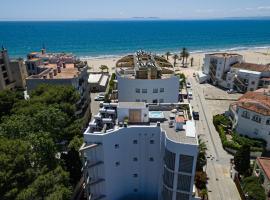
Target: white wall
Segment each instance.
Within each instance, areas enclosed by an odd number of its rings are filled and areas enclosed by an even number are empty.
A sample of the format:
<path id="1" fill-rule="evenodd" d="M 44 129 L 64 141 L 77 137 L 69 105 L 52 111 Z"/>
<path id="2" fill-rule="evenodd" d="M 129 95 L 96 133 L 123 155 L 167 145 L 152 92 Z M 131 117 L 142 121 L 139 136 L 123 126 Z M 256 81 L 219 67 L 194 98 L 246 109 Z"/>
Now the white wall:
<path id="1" fill-rule="evenodd" d="M 118 98 L 119 102 L 136 102 L 136 100 L 141 100 L 139 101 L 147 100 L 147 103 L 152 103 L 156 98 L 160 103 L 160 99 L 163 99 L 164 103 L 177 103 L 178 101 L 179 85 L 179 78 L 175 76 L 172 77 L 167 79 L 157 79 L 153 80 L 137 79 L 130 79 L 119 76 L 117 76 L 118 84 Z M 153 92 L 154 87 L 158 89 L 158 93 L 153 93 Z M 136 93 L 136 88 L 140 88 L 140 93 Z M 147 89 L 147 93 L 142 93 L 142 89 Z M 164 92 L 160 92 L 160 88 L 164 88 Z"/>
<path id="2" fill-rule="evenodd" d="M 270 118 L 270 116 L 265 116 L 239 107 L 238 112 L 238 123 L 236 129 L 237 133 L 244 135 L 247 135 L 248 137 L 255 138 L 260 138 L 265 140 L 265 142 L 266 140 L 268 145 L 267 148 L 269 151 L 270 147 L 270 125 L 266 125 L 266 120 Z M 255 115 L 259 115 L 261 118 L 261 123 L 258 123 L 252 120 L 252 116 Z M 244 111 L 248 111 L 250 115 L 250 119 L 247 119 L 241 116 L 243 112 Z M 256 136 L 255 132 L 259 133 Z"/>

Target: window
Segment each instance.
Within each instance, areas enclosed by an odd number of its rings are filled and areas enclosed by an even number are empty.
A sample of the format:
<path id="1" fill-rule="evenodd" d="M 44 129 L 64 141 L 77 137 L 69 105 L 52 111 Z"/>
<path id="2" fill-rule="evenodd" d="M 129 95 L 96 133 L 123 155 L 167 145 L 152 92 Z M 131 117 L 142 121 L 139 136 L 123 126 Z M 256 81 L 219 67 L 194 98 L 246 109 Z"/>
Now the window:
<path id="1" fill-rule="evenodd" d="M 176 196 L 176 200 L 189 200 L 190 198 L 189 199 L 189 194 L 178 192 L 177 192 Z"/>
<path id="2" fill-rule="evenodd" d="M 254 85 L 255 83 L 255 81 L 252 81 L 251 84 Z"/>
<path id="3" fill-rule="evenodd" d="M 249 119 L 250 119 L 250 115 L 248 111 L 243 111 L 242 116 L 243 117 Z"/>
<path id="4" fill-rule="evenodd" d="M 147 103 L 147 100 L 143 100 L 141 101 Z"/>
<path id="5" fill-rule="evenodd" d="M 158 88 L 154 88 L 153 91 L 153 93 L 158 93 Z"/>
<path id="6" fill-rule="evenodd" d="M 154 144 L 154 140 L 150 140 L 150 144 Z"/>
<path id="7" fill-rule="evenodd" d="M 132 191 L 137 192 L 138 192 L 138 189 L 136 188 Z"/>
<path id="8" fill-rule="evenodd" d="M 155 98 L 153 101 L 154 104 L 157 104 L 158 102 L 157 98 L 156 100 Z"/>
<path id="9" fill-rule="evenodd" d="M 192 173 L 193 165 L 193 156 L 184 155 L 180 155 L 179 164 L 179 172 L 181 172 Z"/>
<path id="10" fill-rule="evenodd" d="M 189 192 L 190 191 L 191 183 L 191 176 L 187 175 L 183 175 L 182 174 L 178 175 L 177 189 L 180 190 Z"/>
<path id="11" fill-rule="evenodd" d="M 170 171 L 165 168 L 164 169 L 163 180 L 164 184 L 168 187 L 173 188 L 174 174 L 174 173 Z"/>
<path id="12" fill-rule="evenodd" d="M 142 93 L 147 93 L 147 89 L 142 89 Z"/>
<path id="13" fill-rule="evenodd" d="M 119 148 L 119 144 L 115 144 L 115 149 L 118 149 Z"/>
<path id="14" fill-rule="evenodd" d="M 137 144 L 139 142 L 137 140 L 133 140 L 133 144 Z"/>
<path id="15" fill-rule="evenodd" d="M 176 169 L 175 168 L 175 153 L 168 151 L 170 150 L 165 149 L 165 153 L 164 160 L 166 167 L 172 170 Z"/>
<path id="16" fill-rule="evenodd" d="M 252 120 L 258 123 L 261 123 L 261 117 L 257 115 L 254 115 L 252 118 Z"/>
<path id="17" fill-rule="evenodd" d="M 149 159 L 150 162 L 153 162 L 154 160 L 153 156 L 152 158 L 151 156 Z"/>
<path id="18" fill-rule="evenodd" d="M 268 120 L 267 118 L 266 125 L 270 125 L 270 117 Z"/>
<path id="19" fill-rule="evenodd" d="M 140 93 L 140 89 L 138 88 L 136 88 L 135 91 L 136 93 Z"/>
<path id="20" fill-rule="evenodd" d="M 164 92 L 164 88 L 160 88 L 160 93 L 163 93 Z"/>
<path id="21" fill-rule="evenodd" d="M 159 103 L 164 103 L 164 99 L 159 99 Z"/>
<path id="22" fill-rule="evenodd" d="M 115 162 L 115 166 L 119 166 L 120 164 L 120 162 Z"/>
<path id="23" fill-rule="evenodd" d="M 137 178 L 138 176 L 138 174 L 136 173 L 132 175 L 134 176 L 132 177 Z"/>
<path id="24" fill-rule="evenodd" d="M 136 158 L 135 156 L 133 159 L 134 162 L 137 162 L 138 160 L 137 156 Z"/>
<path id="25" fill-rule="evenodd" d="M 136 102 L 140 102 L 140 99 L 136 99 Z"/>

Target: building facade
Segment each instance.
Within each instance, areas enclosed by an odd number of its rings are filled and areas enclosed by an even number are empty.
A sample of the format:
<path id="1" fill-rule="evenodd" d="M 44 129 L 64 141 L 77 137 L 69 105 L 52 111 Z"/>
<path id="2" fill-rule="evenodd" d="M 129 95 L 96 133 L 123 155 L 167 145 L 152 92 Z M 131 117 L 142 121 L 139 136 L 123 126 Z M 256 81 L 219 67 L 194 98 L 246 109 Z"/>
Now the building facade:
<path id="1" fill-rule="evenodd" d="M 28 75 L 26 69 L 23 59 L 12 60 L 9 58 L 7 50 L 3 47 L 0 54 L 0 90 L 9 89 L 13 89 L 17 88 L 24 89 L 26 84 L 25 80 Z"/>
<path id="2" fill-rule="evenodd" d="M 172 66 L 166 59 L 141 51 L 139 51 L 132 55 L 127 56 L 121 59 L 117 62 L 116 73 L 117 80 L 118 86 L 117 85 L 118 93 L 118 102 L 136 102 L 159 103 L 177 103 L 179 99 L 179 78 L 174 75 L 174 70 Z"/>
<path id="3" fill-rule="evenodd" d="M 90 88 L 88 82 L 88 75 L 87 71 L 88 67 L 87 63 L 79 60 L 69 54 L 47 54 L 43 50 L 41 54 L 34 53 L 28 55 L 27 64 L 28 74 L 33 74 L 26 79 L 27 90 L 29 93 L 41 84 L 65 85 L 72 86 L 78 91 L 80 95 L 80 99 L 77 104 L 77 109 L 76 114 L 79 115 L 86 114 L 84 113 L 90 111 L 89 107 L 90 103 Z M 35 64 L 34 66 L 32 61 L 38 61 L 39 62 L 34 62 Z M 34 55 L 34 57 L 30 56 L 29 55 Z"/>
<path id="4" fill-rule="evenodd" d="M 119 103 L 103 103 L 99 113 L 95 115 L 84 135 L 85 144 L 81 148 L 84 159 L 84 170 L 85 188 L 87 199 L 121 200 L 122 199 L 137 200 L 141 199 L 148 200 L 189 200 L 194 199 L 193 189 L 198 149 L 198 141 L 194 122 L 187 113 L 191 111 L 189 105 L 165 103 L 163 104 L 149 105 L 142 102 L 121 102 Z"/>
<path id="5" fill-rule="evenodd" d="M 270 195 L 270 158 L 264 157 L 258 157 L 256 160 L 253 171 L 253 175 L 259 177 L 259 178 L 262 183 L 262 185 L 265 190 L 265 193 L 269 199 Z"/>
<path id="6" fill-rule="evenodd" d="M 230 110 L 233 115 L 236 132 L 242 135 L 245 135 L 251 138 L 257 138 L 264 139 L 267 143 L 267 149 L 270 150 L 270 94 L 269 90 L 260 89 L 260 91 L 248 92 L 241 97 L 236 103 L 231 104 Z"/>
<path id="7" fill-rule="evenodd" d="M 270 65 L 257 64 L 244 62 L 243 58 L 244 57 L 238 54 L 218 53 L 213 54 L 206 54 L 204 60 L 204 74 L 208 75 L 208 80 L 215 85 L 228 89 L 234 90 L 245 93 L 247 91 L 254 91 L 260 88 L 264 88 L 270 86 Z"/>

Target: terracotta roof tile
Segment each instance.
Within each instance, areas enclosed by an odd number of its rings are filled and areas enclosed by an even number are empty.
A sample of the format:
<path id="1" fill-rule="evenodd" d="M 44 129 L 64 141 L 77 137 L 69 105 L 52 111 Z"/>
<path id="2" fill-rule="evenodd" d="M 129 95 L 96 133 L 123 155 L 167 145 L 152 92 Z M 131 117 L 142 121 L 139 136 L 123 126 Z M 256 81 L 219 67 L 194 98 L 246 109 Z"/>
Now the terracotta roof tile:
<path id="1" fill-rule="evenodd" d="M 237 63 L 232 65 L 232 67 L 242 69 L 253 71 L 264 72 L 270 72 L 270 65 L 255 64 L 253 63 L 246 63 L 242 62 L 244 63 Z"/>
<path id="2" fill-rule="evenodd" d="M 237 105 L 240 107 L 259 113 L 263 115 L 269 116 L 270 114 L 270 96 L 268 96 L 262 92 L 248 92 L 238 99 Z"/>
<path id="3" fill-rule="evenodd" d="M 257 160 L 259 164 L 265 173 L 269 180 L 270 180 L 270 158 L 264 157 L 258 157 Z"/>

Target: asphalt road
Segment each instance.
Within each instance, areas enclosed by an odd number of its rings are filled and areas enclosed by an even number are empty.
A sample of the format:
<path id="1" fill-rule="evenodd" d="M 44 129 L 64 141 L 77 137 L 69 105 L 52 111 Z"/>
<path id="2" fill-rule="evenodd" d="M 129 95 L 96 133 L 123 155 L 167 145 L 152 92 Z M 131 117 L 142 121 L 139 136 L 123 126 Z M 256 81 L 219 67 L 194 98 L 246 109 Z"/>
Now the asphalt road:
<path id="1" fill-rule="evenodd" d="M 214 105 L 207 103 L 204 97 L 202 87 L 193 77 L 189 77 L 189 81 L 192 83 L 193 99 L 191 100 L 191 104 L 193 107 L 193 109 L 199 111 L 200 116 L 200 120 L 196 122 L 196 128 L 201 139 L 206 142 L 207 148 L 207 160 L 206 171 L 209 178 L 208 183 L 208 195 L 210 200 L 241 200 L 238 191 L 230 175 L 230 160 L 232 156 L 226 152 L 223 148 L 218 134 L 212 122 L 213 116 Z"/>

